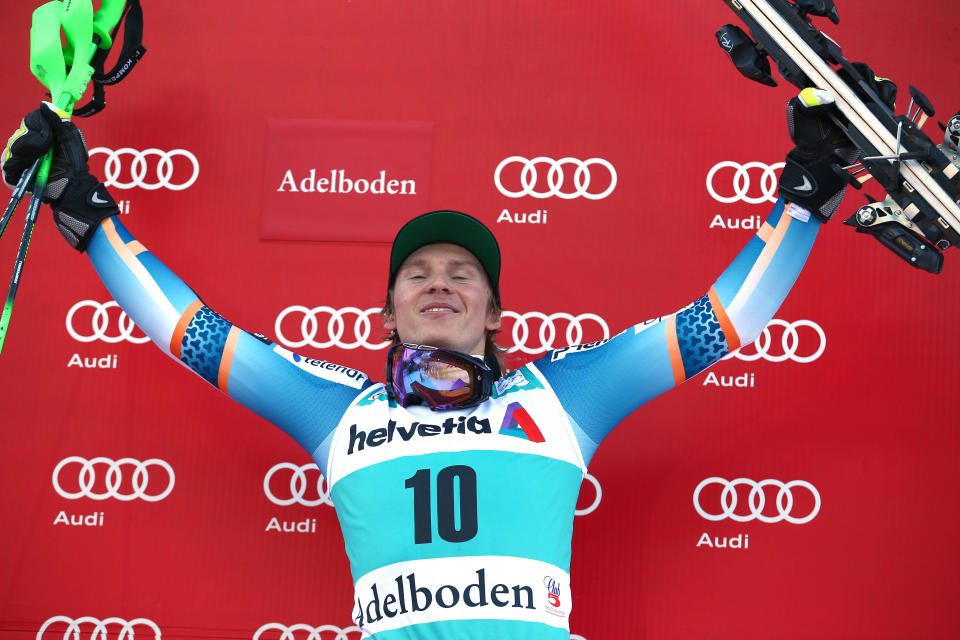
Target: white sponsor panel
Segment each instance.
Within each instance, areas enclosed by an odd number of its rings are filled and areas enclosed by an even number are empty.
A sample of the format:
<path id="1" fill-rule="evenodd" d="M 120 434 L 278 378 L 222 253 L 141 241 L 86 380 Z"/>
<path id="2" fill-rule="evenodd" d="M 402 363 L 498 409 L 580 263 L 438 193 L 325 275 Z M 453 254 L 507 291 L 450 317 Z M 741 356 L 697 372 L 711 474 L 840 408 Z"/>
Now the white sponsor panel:
<path id="1" fill-rule="evenodd" d="M 329 491 L 341 479 L 356 471 L 400 456 L 421 455 L 457 451 L 507 451 L 537 455 L 570 463 L 581 468 L 585 467 L 567 419 L 551 393 L 544 389 L 523 390 L 522 394 L 511 394 L 489 399 L 465 415 L 449 416 L 420 405 L 393 408 L 388 414 L 385 402 L 366 403 L 357 402 L 344 414 L 334 434 L 327 466 Z M 539 442 L 499 433 L 512 404 L 519 402 L 537 426 L 544 440 Z M 369 394 L 377 393 L 378 384 L 370 388 Z"/>
<path id="2" fill-rule="evenodd" d="M 499 192 L 508 197 L 517 198 L 528 196 L 541 199 L 551 197 L 570 199 L 581 197 L 592 200 L 602 199 L 610 195 L 617 186 L 617 174 L 612 164 L 603 158 L 591 158 L 586 161 L 570 157 L 557 159 L 541 156 L 530 159 L 520 156 L 511 156 L 501 161 L 494 172 L 494 180 Z M 520 190 L 511 190 L 504 186 L 502 176 L 504 169 L 515 164 L 520 165 Z M 603 176 L 598 179 L 610 181 L 604 189 L 590 190 L 591 181 L 595 180 L 593 171 L 603 172 Z M 547 188 L 537 191 L 538 177 L 538 170 L 547 169 Z"/>
<path id="3" fill-rule="evenodd" d="M 536 621 L 552 627 L 567 628 L 571 604 L 570 576 L 554 565 L 526 558 L 493 556 L 466 556 L 454 559 L 446 558 L 425 559 L 388 565 L 359 577 L 355 587 L 355 604 L 352 619 L 370 633 L 378 633 L 411 625 L 431 622 L 482 619 Z"/>
<path id="4" fill-rule="evenodd" d="M 177 191 L 186 189 L 193 185 L 199 176 L 200 169 L 198 160 L 192 152 L 184 149 L 165 150 L 154 148 L 139 150 L 127 147 L 115 150 L 104 147 L 95 147 L 88 152 L 91 159 L 99 155 L 106 155 L 104 170 L 106 179 L 104 186 L 120 189 L 129 189 L 137 187 L 149 190 L 164 188 Z M 121 179 L 129 166 L 129 180 Z M 184 157 L 186 161 L 174 162 L 176 157 Z"/>

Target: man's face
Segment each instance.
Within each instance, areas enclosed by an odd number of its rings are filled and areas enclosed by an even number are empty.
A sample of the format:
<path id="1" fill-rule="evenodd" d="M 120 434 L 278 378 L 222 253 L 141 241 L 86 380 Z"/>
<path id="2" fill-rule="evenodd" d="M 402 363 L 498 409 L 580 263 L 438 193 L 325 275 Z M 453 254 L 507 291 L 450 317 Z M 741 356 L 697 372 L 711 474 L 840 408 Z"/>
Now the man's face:
<path id="1" fill-rule="evenodd" d="M 402 342 L 430 345 L 477 355 L 484 353 L 486 333 L 500 328 L 500 314 L 490 310 L 491 290 L 484 271 L 474 255 L 459 245 L 447 243 L 437 243 L 421 247 L 405 260 L 398 271 L 393 290 L 393 313 L 385 318 L 384 327 L 388 330 L 396 330 Z"/>

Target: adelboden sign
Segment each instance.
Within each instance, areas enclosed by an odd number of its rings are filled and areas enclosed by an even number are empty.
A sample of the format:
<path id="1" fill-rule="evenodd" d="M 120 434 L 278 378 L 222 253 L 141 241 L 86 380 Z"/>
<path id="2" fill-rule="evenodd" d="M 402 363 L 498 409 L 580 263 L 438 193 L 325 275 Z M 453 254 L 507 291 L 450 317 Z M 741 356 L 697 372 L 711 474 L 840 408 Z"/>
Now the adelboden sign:
<path id="1" fill-rule="evenodd" d="M 263 187 L 263 210 L 261 220 L 261 237 L 265 239 L 390 242 L 399 227 L 410 218 L 427 210 L 429 203 L 433 127 L 431 123 L 337 121 L 271 118 L 267 125 L 267 149 Z"/>

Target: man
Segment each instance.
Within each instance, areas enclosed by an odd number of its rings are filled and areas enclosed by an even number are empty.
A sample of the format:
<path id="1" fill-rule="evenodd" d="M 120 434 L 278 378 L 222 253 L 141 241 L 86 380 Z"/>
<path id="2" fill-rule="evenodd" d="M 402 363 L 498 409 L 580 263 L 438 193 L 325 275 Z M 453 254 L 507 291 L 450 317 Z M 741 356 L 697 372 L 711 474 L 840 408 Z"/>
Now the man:
<path id="1" fill-rule="evenodd" d="M 434 211 L 413 219 L 398 232 L 391 251 L 384 325 L 393 335 L 386 385 L 350 368 L 306 360 L 264 338 L 243 331 L 214 312 L 120 223 L 111 194 L 88 172 L 83 138 L 66 116 L 47 105 L 27 115 L 3 155 L 3 175 L 9 185 L 56 140 L 58 149 L 45 198 L 52 203 L 58 228 L 74 249 L 85 251 L 114 298 L 157 346 L 236 400 L 286 431 L 311 454 L 325 477 L 340 521 L 355 585 L 354 621 L 368 634 L 381 639 L 567 639 L 572 602 L 569 572 L 573 518 L 580 482 L 597 447 L 619 422 L 648 400 L 686 380 L 760 334 L 796 280 L 819 229 L 835 212 L 846 184 L 832 168 L 851 159 L 843 138 L 819 113 L 829 108 L 829 95 L 808 89 L 788 105 L 789 129 L 797 147 L 789 153 L 780 186 L 781 197 L 764 225 L 704 295 L 673 315 L 638 323 L 608 341 L 560 348 L 504 376 L 492 336 L 500 327 L 500 251 L 493 234 L 476 219 L 455 211 Z"/>

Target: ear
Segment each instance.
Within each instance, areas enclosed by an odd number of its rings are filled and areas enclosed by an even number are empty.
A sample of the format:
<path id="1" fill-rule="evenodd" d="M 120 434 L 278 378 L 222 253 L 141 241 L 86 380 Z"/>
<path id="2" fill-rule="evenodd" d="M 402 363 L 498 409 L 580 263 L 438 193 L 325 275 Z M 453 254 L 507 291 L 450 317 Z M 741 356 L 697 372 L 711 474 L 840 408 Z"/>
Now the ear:
<path id="1" fill-rule="evenodd" d="M 397 327 L 395 315 L 391 313 L 391 314 L 384 314 L 383 327 L 388 331 L 394 331 Z"/>
<path id="2" fill-rule="evenodd" d="M 502 312 L 499 310 L 489 310 L 485 327 L 487 331 L 491 331 L 500 330 L 502 322 L 501 318 Z"/>

